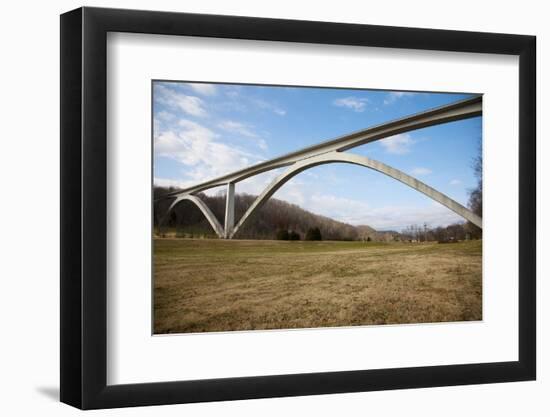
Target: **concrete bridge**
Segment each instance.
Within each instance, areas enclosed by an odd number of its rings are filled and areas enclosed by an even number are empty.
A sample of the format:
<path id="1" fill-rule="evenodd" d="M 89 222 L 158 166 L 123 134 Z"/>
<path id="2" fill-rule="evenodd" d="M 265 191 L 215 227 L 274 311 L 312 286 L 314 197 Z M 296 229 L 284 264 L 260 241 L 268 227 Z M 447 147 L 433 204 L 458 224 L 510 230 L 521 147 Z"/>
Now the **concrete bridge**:
<path id="1" fill-rule="evenodd" d="M 229 239 L 233 238 L 246 221 L 283 185 L 297 174 L 315 166 L 331 163 L 348 163 L 366 167 L 382 173 L 407 185 L 447 207 L 465 219 L 482 228 L 482 219 L 467 208 L 431 187 L 399 170 L 372 159 L 344 151 L 401 133 L 412 131 L 422 128 L 480 116 L 482 112 L 482 96 L 475 97 L 460 101 L 378 125 L 305 148 L 204 182 L 163 196 L 158 200 L 174 199 L 158 225 L 162 225 L 168 218 L 174 207 L 182 201 L 191 201 L 199 208 L 219 237 Z M 286 171 L 273 180 L 271 184 L 259 195 L 240 220 L 235 225 L 234 207 L 235 184 L 248 178 L 280 167 L 289 167 Z M 223 227 L 208 207 L 196 194 L 218 186 L 227 186 L 225 216 L 225 223 Z"/>

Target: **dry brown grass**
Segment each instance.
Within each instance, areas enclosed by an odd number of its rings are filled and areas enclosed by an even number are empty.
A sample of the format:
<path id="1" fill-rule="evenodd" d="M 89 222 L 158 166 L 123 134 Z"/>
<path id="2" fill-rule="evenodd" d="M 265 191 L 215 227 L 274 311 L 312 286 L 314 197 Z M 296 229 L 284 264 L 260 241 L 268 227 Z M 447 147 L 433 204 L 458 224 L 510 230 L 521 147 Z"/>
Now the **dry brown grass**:
<path id="1" fill-rule="evenodd" d="M 302 328 L 362 325 L 482 320 L 482 270 L 481 241 L 446 244 L 385 244 L 354 242 L 302 242 L 157 239 L 154 244 L 154 333 L 175 333 L 267 329 Z"/>

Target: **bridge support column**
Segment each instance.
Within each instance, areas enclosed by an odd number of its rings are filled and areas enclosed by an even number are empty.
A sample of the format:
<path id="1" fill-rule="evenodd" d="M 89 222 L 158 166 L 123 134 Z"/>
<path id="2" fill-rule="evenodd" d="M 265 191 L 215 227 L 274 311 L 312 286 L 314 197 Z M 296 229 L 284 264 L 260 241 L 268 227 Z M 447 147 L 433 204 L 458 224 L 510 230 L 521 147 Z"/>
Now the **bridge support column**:
<path id="1" fill-rule="evenodd" d="M 225 221 L 224 237 L 227 239 L 231 238 L 234 226 L 234 199 L 235 183 L 228 183 L 227 186 L 226 198 Z"/>

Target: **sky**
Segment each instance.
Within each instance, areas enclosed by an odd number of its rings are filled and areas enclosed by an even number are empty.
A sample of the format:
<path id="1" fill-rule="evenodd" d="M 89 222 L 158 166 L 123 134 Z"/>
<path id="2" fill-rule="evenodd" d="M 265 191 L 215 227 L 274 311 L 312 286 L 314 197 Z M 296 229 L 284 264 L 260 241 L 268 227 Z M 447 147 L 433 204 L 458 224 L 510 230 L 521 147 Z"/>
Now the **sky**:
<path id="1" fill-rule="evenodd" d="M 469 97 L 465 94 L 432 93 L 355 89 L 270 86 L 153 81 L 153 96 L 154 184 L 162 186 L 190 186 L 311 145 L 375 125 Z M 299 174 L 277 191 L 273 197 L 296 204 L 309 211 L 355 225 L 368 225 L 378 230 L 400 230 L 412 224 L 427 224 L 432 227 L 449 225 L 463 219 L 447 208 L 415 190 L 381 173 L 359 166 L 337 163 L 314 167 Z M 469 190 L 476 186 L 472 160 L 479 154 L 482 131 L 482 117 L 470 119 L 417 130 L 377 141 L 346 151 L 378 160 L 417 178 L 467 207 Z M 259 194 L 285 167 L 236 183 L 236 193 Z M 224 192 L 223 188 L 208 190 L 209 195 Z"/>

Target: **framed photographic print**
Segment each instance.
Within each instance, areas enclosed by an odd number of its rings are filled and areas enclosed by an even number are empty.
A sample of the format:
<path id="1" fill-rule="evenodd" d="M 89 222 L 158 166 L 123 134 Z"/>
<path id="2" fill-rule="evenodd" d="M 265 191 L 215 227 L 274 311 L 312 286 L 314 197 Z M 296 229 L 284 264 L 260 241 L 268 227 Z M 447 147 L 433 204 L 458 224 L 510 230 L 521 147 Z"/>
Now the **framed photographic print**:
<path id="1" fill-rule="evenodd" d="M 61 15 L 61 401 L 85 409 L 533 380 L 536 374 L 535 259 L 535 37 L 528 36 L 227 16 L 90 8 L 82 8 Z"/>

